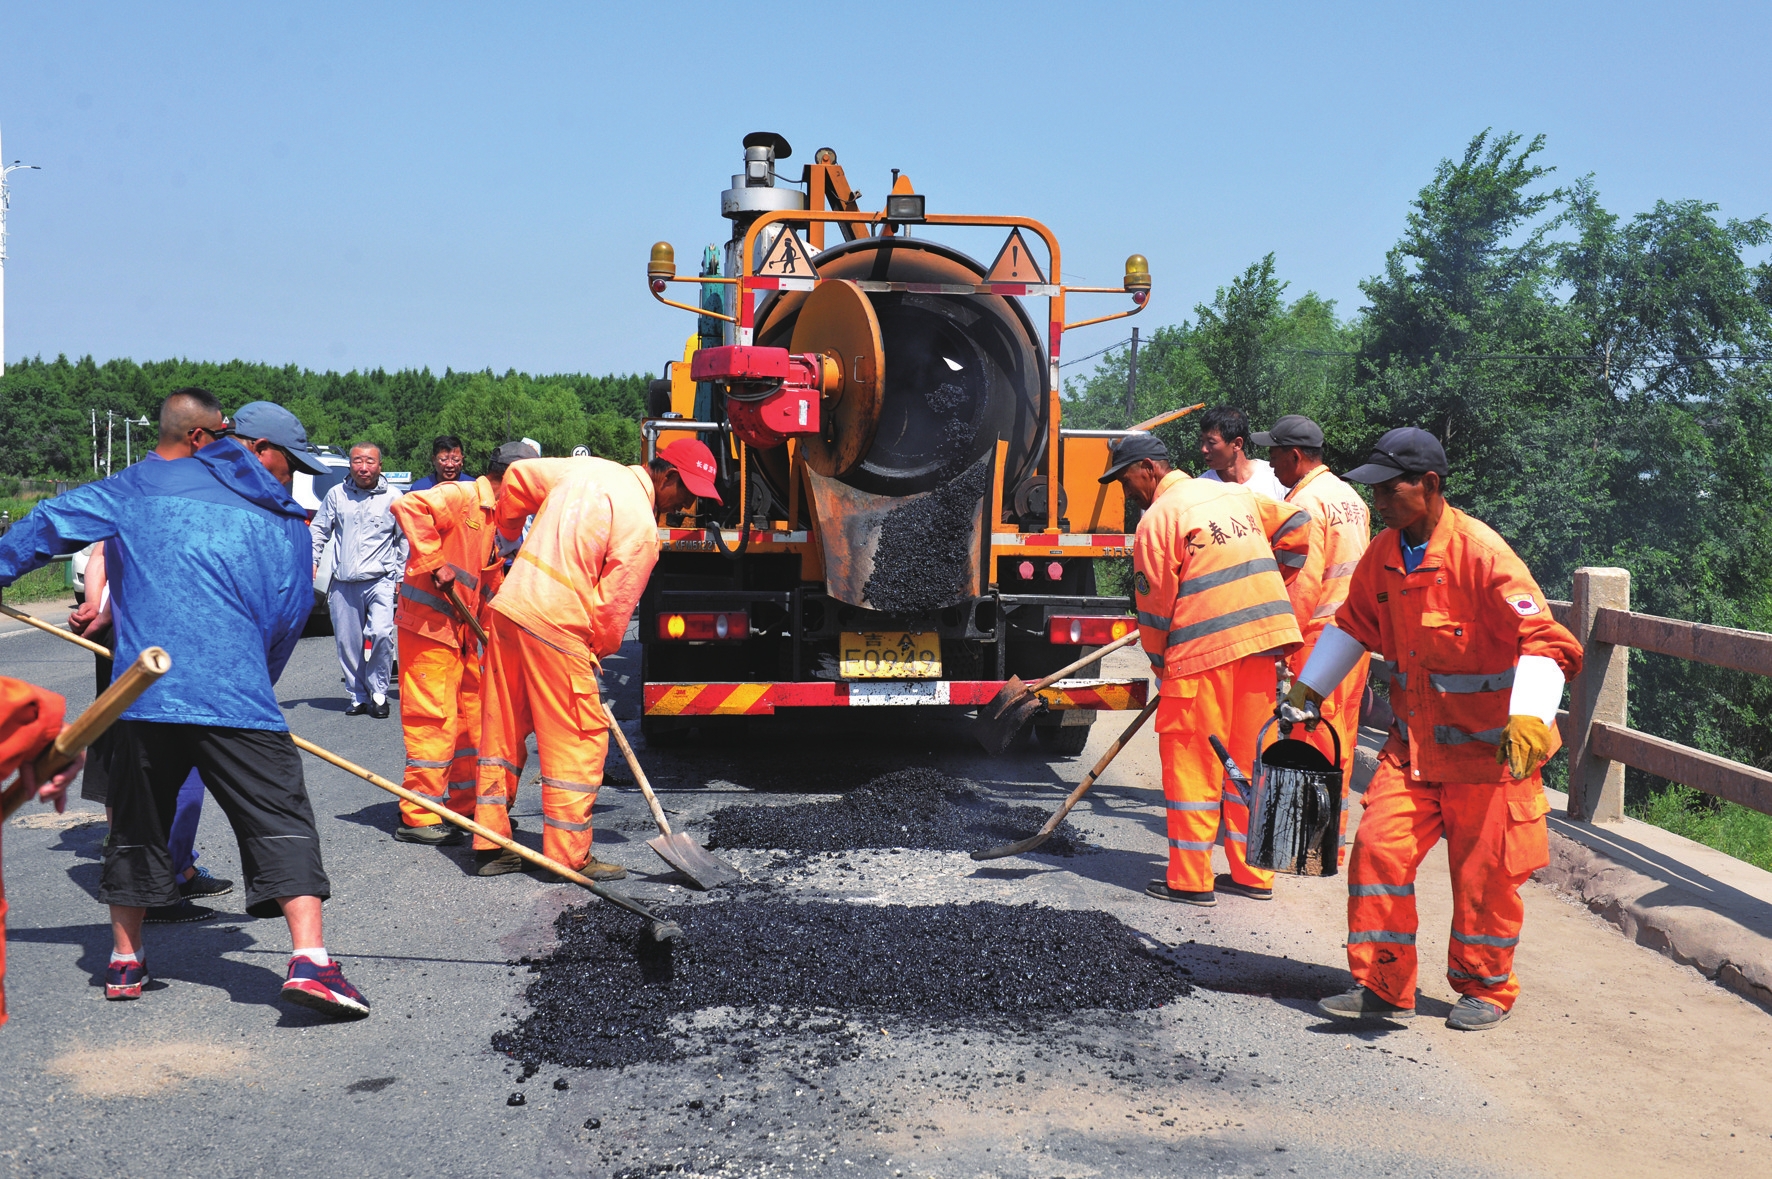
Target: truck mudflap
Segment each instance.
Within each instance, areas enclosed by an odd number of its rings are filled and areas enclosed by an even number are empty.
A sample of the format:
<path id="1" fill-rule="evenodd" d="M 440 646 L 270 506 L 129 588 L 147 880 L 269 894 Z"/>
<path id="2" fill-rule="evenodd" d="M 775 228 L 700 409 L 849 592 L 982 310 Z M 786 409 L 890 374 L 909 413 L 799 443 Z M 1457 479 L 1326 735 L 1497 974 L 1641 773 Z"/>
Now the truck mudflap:
<path id="1" fill-rule="evenodd" d="M 645 716 L 773 715 L 777 708 L 945 705 L 975 708 L 992 700 L 1005 681 L 910 680 L 906 681 L 829 681 L 738 683 L 647 683 L 643 689 Z M 1147 700 L 1147 679 L 1065 679 L 1038 693 L 1051 711 L 1096 710 L 1122 711 L 1142 709 Z"/>

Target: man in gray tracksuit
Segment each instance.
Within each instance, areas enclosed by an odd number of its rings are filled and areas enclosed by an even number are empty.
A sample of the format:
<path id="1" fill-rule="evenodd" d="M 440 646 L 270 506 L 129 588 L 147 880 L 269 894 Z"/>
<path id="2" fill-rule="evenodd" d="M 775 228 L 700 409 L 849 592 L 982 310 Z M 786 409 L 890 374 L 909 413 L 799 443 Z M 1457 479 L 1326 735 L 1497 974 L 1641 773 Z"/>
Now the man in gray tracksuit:
<path id="1" fill-rule="evenodd" d="M 351 702 L 345 714 L 388 718 L 387 694 L 394 651 L 394 604 L 407 559 L 407 541 L 389 509 L 399 494 L 382 475 L 380 449 L 374 442 L 354 444 L 350 452 L 351 475 L 326 494 L 311 524 L 315 570 L 335 532 L 338 537 L 337 557 L 327 598 L 340 660 Z M 364 653 L 366 638 L 371 648 L 368 657 Z"/>

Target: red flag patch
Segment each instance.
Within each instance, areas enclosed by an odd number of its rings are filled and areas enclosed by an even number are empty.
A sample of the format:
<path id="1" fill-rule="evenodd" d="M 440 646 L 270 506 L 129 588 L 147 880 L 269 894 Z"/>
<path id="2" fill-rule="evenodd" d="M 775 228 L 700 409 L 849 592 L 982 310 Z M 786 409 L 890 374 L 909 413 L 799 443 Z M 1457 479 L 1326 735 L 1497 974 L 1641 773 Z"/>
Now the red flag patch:
<path id="1" fill-rule="evenodd" d="M 1539 614 L 1542 610 L 1535 599 L 1529 594 L 1506 595 L 1505 600 L 1519 616 L 1528 617 Z"/>

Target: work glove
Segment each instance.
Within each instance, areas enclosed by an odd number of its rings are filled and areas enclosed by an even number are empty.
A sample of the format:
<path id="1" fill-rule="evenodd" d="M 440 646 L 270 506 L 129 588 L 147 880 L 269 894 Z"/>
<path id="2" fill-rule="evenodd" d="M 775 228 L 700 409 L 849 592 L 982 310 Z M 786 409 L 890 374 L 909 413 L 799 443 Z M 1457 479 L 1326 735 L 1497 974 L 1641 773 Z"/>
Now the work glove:
<path id="1" fill-rule="evenodd" d="M 1322 695 L 1301 681 L 1296 680 L 1292 683 L 1279 711 L 1282 720 L 1291 723 L 1313 722 L 1320 719 L 1319 705 L 1323 699 Z"/>
<path id="2" fill-rule="evenodd" d="M 1527 714 L 1515 714 L 1509 716 L 1499 742 L 1496 758 L 1497 764 L 1506 764 L 1515 780 L 1523 780 L 1547 760 L 1551 752 L 1552 736 L 1548 725 L 1539 717 Z"/>

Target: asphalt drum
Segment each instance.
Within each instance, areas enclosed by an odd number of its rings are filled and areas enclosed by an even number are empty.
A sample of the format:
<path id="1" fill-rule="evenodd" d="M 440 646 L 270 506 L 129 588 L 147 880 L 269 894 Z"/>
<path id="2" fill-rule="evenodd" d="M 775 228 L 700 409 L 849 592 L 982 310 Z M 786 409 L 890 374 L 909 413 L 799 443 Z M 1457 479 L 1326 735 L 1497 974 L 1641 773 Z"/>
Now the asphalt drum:
<path id="1" fill-rule="evenodd" d="M 1327 725 L 1336 749 L 1333 762 L 1316 746 L 1287 736 L 1262 751 L 1261 742 L 1277 719 L 1264 726 L 1258 738 L 1247 839 L 1247 862 L 1254 867 L 1307 876 L 1332 876 L 1337 874 L 1342 790 L 1339 735 Z"/>

